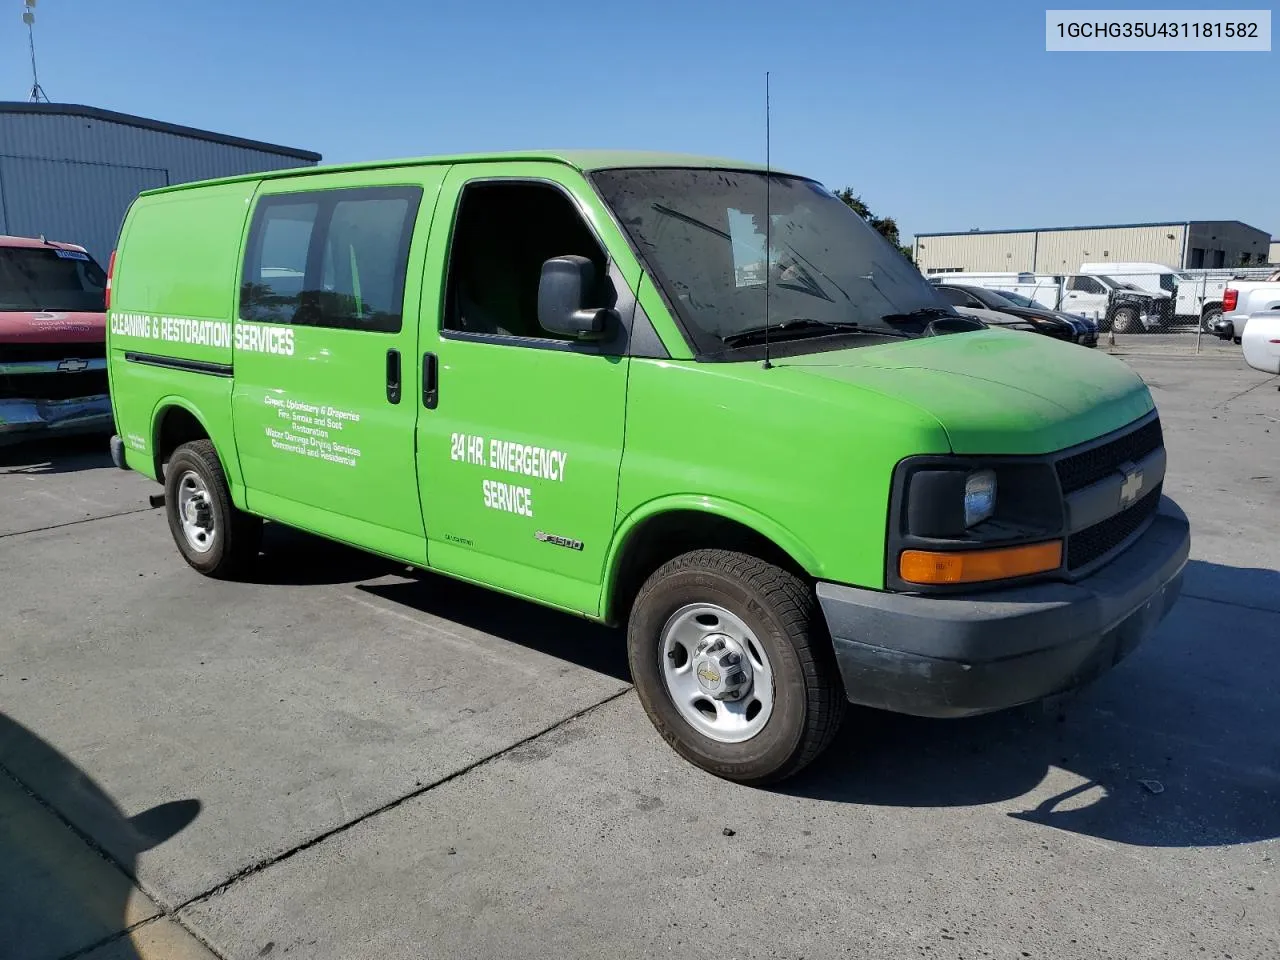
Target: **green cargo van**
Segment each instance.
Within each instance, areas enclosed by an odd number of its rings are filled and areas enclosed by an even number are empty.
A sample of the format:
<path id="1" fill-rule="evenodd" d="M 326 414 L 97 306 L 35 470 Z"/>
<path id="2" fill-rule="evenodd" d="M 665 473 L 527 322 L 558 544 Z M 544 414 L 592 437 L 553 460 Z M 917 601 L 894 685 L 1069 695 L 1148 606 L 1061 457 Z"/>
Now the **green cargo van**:
<path id="1" fill-rule="evenodd" d="M 233 577 L 257 561 L 264 518 L 604 623 L 624 625 L 635 689 L 654 726 L 682 756 L 716 775 L 746 783 L 772 782 L 798 772 L 832 741 L 847 701 L 917 715 L 952 718 L 1024 704 L 1077 687 L 1113 665 L 1155 627 L 1176 599 L 1190 543 L 1187 519 L 1161 492 L 1166 463 L 1160 423 L 1148 389 L 1120 360 L 1034 335 L 993 329 L 954 313 L 910 263 L 828 191 L 811 180 L 734 162 L 642 153 L 538 152 L 371 163 L 260 174 L 144 192 L 129 209 L 110 270 L 108 344 L 116 464 L 162 482 L 169 525 L 185 561 L 207 576 Z"/>

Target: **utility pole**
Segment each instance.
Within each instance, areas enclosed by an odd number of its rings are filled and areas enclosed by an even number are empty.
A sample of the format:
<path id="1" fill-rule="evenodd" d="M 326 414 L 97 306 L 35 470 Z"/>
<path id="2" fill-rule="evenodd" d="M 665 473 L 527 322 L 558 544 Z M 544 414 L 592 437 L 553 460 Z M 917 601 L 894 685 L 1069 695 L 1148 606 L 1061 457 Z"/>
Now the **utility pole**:
<path id="1" fill-rule="evenodd" d="M 50 102 L 38 80 L 37 66 L 34 42 L 34 34 L 33 27 L 35 18 L 34 9 L 38 0 L 24 0 L 23 22 L 27 25 L 28 29 L 33 84 L 30 91 L 29 102 Z"/>

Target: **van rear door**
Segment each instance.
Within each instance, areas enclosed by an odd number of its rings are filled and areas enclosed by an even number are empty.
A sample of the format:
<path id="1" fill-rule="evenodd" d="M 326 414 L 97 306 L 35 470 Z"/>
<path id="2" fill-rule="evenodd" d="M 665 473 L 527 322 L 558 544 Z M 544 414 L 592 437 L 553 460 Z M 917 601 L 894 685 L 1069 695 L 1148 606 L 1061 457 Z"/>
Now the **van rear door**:
<path id="1" fill-rule="evenodd" d="M 258 192 L 245 243 L 235 334 L 233 416 L 249 511 L 412 562 L 425 563 L 425 542 L 414 463 L 415 377 L 418 334 L 416 320 L 427 237 L 445 167 L 420 167 L 266 180 Z"/>

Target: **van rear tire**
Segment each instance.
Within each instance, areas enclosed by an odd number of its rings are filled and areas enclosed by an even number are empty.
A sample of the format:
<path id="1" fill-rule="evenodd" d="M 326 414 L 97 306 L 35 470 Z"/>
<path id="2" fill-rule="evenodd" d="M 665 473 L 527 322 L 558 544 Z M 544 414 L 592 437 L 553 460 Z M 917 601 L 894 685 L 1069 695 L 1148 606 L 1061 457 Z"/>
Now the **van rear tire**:
<path id="1" fill-rule="evenodd" d="M 686 760 L 719 777 L 751 786 L 778 782 L 799 772 L 825 750 L 838 731 L 847 701 L 820 609 L 810 586 L 788 571 L 747 554 L 706 548 L 681 555 L 659 568 L 643 585 L 630 612 L 627 635 L 630 666 L 638 697 L 659 734 Z"/>
<path id="2" fill-rule="evenodd" d="M 189 565 L 206 576 L 221 579 L 234 579 L 243 574 L 256 559 L 261 541 L 262 519 L 239 511 L 233 504 L 224 471 L 212 442 L 204 439 L 183 444 L 174 451 L 165 469 L 165 507 L 171 534 L 181 554 Z"/>

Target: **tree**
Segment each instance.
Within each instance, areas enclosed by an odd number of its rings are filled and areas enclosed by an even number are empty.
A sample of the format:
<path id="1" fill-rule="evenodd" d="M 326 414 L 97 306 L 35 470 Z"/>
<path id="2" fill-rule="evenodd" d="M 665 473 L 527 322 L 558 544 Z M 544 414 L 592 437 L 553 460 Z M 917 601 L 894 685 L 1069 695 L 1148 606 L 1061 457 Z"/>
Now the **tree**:
<path id="1" fill-rule="evenodd" d="M 878 232 L 883 236 L 909 260 L 914 260 L 911 246 L 902 244 L 896 220 L 890 217 L 881 217 L 873 214 L 865 202 L 848 187 L 834 193 L 836 197 L 848 206 Z"/>

